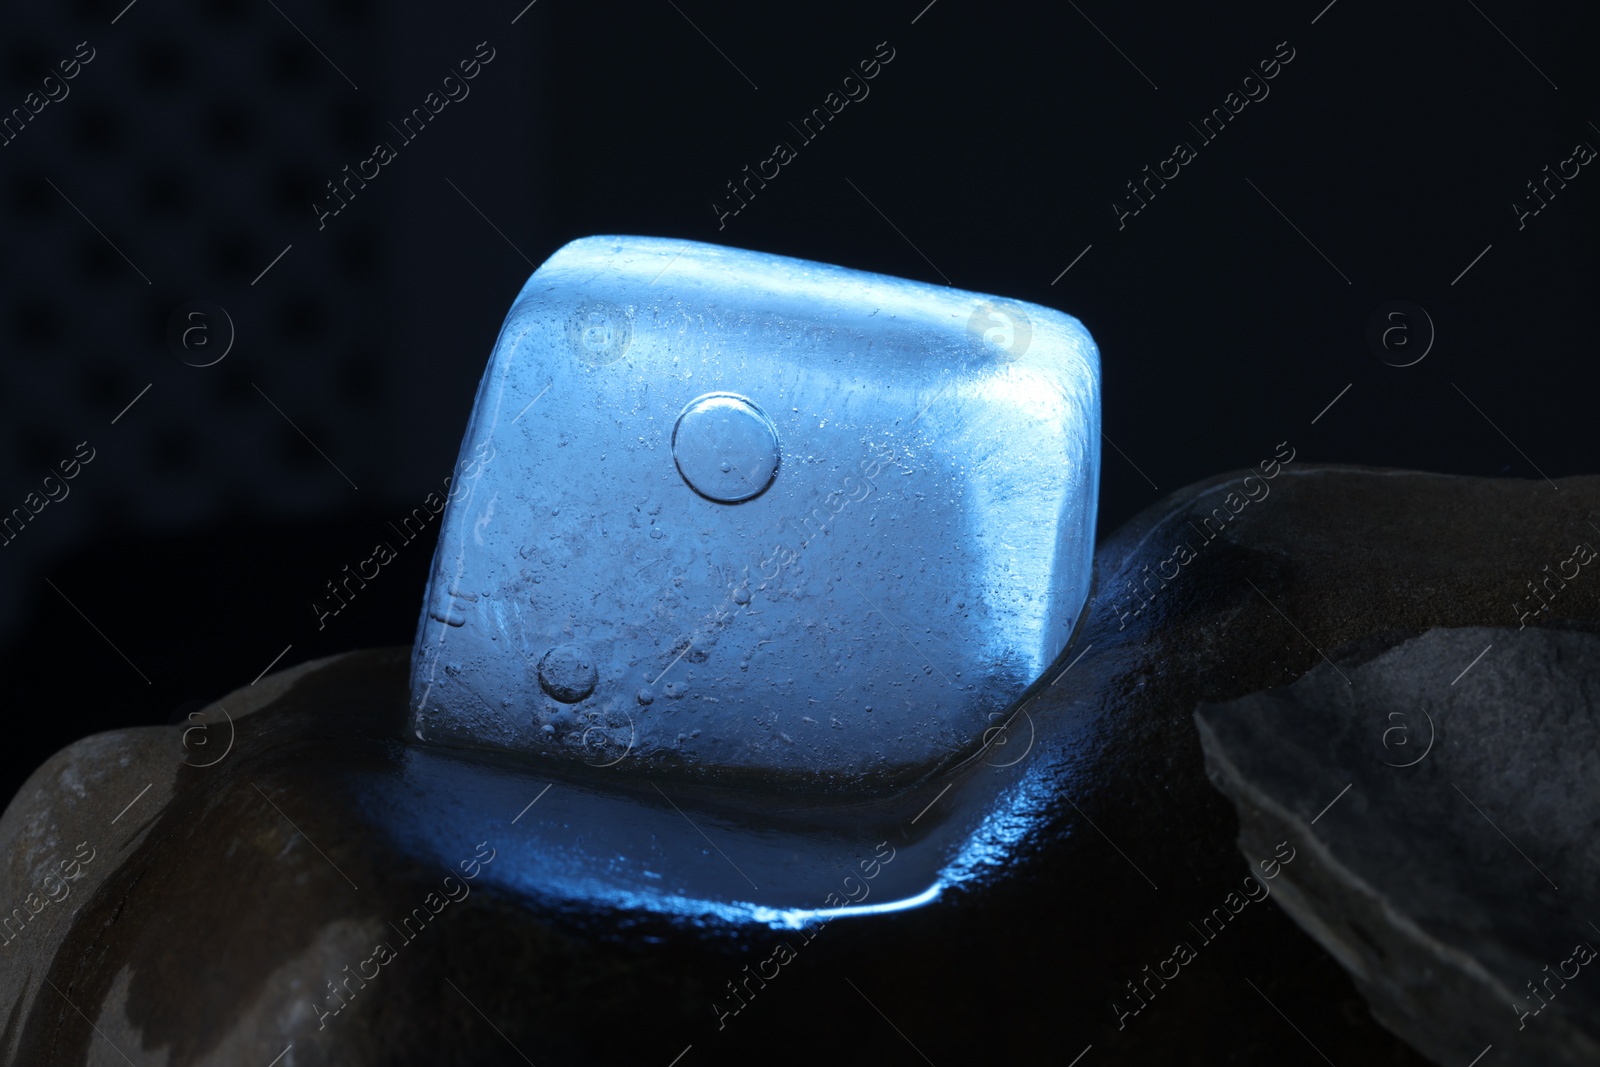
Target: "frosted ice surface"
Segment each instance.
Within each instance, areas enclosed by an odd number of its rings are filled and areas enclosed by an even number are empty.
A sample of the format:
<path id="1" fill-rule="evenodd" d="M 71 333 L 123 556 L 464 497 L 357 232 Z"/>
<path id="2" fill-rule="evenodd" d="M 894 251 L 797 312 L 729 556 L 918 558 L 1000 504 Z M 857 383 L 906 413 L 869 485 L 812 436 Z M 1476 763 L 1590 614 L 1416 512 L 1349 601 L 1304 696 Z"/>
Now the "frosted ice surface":
<path id="1" fill-rule="evenodd" d="M 1089 592 L 1100 451 L 1099 352 L 1077 319 L 1044 307 L 839 267 L 693 242 L 635 237 L 590 237 L 564 246 L 529 278 L 506 319 L 481 383 L 446 507 L 415 646 L 411 686 L 412 725 L 418 738 L 445 744 L 493 747 L 629 772 L 677 774 L 732 781 L 749 776 L 838 791 L 891 788 L 971 750 L 1063 649 Z"/>

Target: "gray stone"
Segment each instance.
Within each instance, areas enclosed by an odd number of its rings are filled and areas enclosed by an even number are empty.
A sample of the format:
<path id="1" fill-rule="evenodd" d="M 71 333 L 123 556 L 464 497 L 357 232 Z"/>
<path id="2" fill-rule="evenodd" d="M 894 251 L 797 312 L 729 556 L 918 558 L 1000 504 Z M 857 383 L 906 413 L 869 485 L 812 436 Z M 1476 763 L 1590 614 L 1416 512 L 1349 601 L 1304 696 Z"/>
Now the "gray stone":
<path id="1" fill-rule="evenodd" d="M 600 767 L 557 774 L 550 764 L 439 751 L 410 743 L 406 649 L 361 652 L 277 674 L 228 696 L 204 714 L 204 725 L 117 730 L 70 746 L 39 769 L 0 818 L 0 893 L 19 901 L 82 842 L 97 850 L 61 903 L 47 906 L 0 967 L 0 1064 L 918 1063 L 908 1039 L 934 1062 L 1072 1062 L 1090 1044 L 1081 1064 L 1321 1063 L 1419 1067 L 1425 1061 L 1375 1021 L 1343 968 L 1268 898 L 1233 915 L 1213 938 L 1196 930 L 1285 842 L 1295 857 L 1270 883 L 1287 887 L 1317 845 L 1283 839 L 1241 864 L 1233 805 L 1207 781 L 1193 711 L 1293 681 L 1324 660 L 1343 663 L 1435 627 L 1516 626 L 1518 598 L 1544 563 L 1556 563 L 1600 506 L 1600 478 L 1562 480 L 1559 493 L 1545 483 L 1302 467 L 1284 450 L 1248 480 L 1236 473 L 1173 493 L 1100 544 L 1086 621 L 1008 727 L 905 790 L 869 802 L 824 802 L 773 788 L 692 789 L 693 782 L 606 777 Z M 806 934 L 683 901 L 749 902 L 755 891 L 733 864 L 776 900 L 818 906 L 881 842 L 897 851 L 871 882 L 871 901 L 895 900 L 935 882 L 938 901 L 901 913 L 829 920 Z M 1600 620 L 1600 583 L 1571 582 L 1530 625 Z M 381 940 L 396 956 L 334 1016 L 326 984 L 368 964 Z M 409 939 L 398 927 L 477 862 L 469 894 L 444 905 Z M 1158 969 L 1188 939 L 1198 956 L 1159 983 L 1144 968 Z M 1150 981 L 1151 994 L 1135 1009 L 1128 983 Z M 638 848 L 613 848 L 616 835 L 642 834 Z"/>
<path id="2" fill-rule="evenodd" d="M 1291 686 L 1203 707 L 1196 714 L 1210 777 L 1240 811 L 1242 852 L 1255 856 L 1285 837 L 1303 843 L 1304 858 L 1283 871 L 1276 898 L 1349 972 L 1383 1023 L 1440 1064 L 1466 1064 L 1492 1045 L 1509 1063 L 1567 1065 L 1600 1063 L 1600 933 L 1593 905 L 1600 896 L 1600 794 L 1594 775 L 1600 752 L 1600 637 L 1591 633 L 1481 627 L 1431 630 L 1361 663 L 1322 664 Z"/>

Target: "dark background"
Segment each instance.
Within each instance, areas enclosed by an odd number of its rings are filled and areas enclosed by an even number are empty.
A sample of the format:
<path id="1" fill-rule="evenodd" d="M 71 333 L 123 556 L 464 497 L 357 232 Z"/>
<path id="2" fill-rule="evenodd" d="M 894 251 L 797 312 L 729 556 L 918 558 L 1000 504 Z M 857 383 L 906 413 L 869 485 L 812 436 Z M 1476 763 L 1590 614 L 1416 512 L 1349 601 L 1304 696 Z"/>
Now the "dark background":
<path id="1" fill-rule="evenodd" d="M 0 109 L 8 113 L 84 40 L 96 56 L 0 153 L 0 511 L 9 512 L 84 440 L 96 459 L 0 553 L 0 653 L 7 724 L 1 796 L 55 749 L 94 730 L 169 719 L 277 667 L 351 648 L 411 641 L 432 543 L 415 542 L 320 632 L 309 602 L 450 473 L 478 378 L 510 301 L 535 266 L 568 239 L 601 232 L 678 236 L 815 259 L 1043 303 L 1081 317 L 1102 347 L 1106 435 L 1100 507 L 1102 533 L 1189 481 L 1266 459 L 1287 439 L 1301 462 L 1344 462 L 1530 478 L 1594 472 L 1596 169 L 1589 165 L 1519 231 L 1511 202 L 1582 140 L 1598 146 L 1594 8 L 1571 4 L 1327 2 L 1157 6 L 936 1 L 786 5 L 548 0 L 434 5 L 295 0 L 8 3 L 0 14 Z M 896 55 L 853 103 L 720 233 L 712 203 L 884 40 Z M 484 40 L 494 61 L 322 231 L 311 205 L 361 158 Z M 1366 343 L 1368 316 L 1394 298 L 1425 307 L 1438 341 L 1417 366 L 1389 367 Z M 226 308 L 236 343 L 214 367 L 169 342 L 168 320 L 193 299 Z M 1285 40 L 1296 56 L 1211 145 L 1190 130 Z M 1199 156 L 1120 232 L 1111 202 L 1185 139 Z"/>

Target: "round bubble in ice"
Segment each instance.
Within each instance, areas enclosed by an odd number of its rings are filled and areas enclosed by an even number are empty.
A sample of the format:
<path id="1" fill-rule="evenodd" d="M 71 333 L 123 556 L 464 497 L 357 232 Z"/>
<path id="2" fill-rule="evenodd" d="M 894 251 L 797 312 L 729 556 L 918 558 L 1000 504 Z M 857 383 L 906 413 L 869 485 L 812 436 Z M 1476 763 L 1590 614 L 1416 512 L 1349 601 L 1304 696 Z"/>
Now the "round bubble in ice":
<path id="1" fill-rule="evenodd" d="M 776 430 L 768 416 L 752 400 L 734 393 L 708 393 L 690 402 L 679 416 L 671 436 L 674 461 L 685 482 L 699 494 L 715 502 L 732 504 L 748 500 L 764 492 L 775 478 L 780 462 L 780 449 Z"/>

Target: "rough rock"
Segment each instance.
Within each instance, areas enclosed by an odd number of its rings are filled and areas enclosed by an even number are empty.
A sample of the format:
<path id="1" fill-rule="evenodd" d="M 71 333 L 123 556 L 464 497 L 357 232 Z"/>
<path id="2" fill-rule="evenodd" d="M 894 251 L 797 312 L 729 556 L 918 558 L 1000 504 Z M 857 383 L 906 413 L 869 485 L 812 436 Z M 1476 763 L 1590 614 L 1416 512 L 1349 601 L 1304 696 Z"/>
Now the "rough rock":
<path id="1" fill-rule="evenodd" d="M 1292 682 L 1329 656 L 1337 662 L 1435 627 L 1515 626 L 1513 608 L 1540 567 L 1563 557 L 1600 501 L 1600 478 L 1546 483 L 1295 465 L 1287 459 L 1273 474 L 1227 475 L 1173 494 L 1099 546 L 1093 604 L 1074 641 L 1034 690 L 1009 738 L 1026 755 L 976 761 L 909 788 L 881 817 L 907 871 L 937 851 L 945 890 L 934 904 L 893 914 L 837 919 L 805 933 L 551 894 L 549 879 L 631 807 L 640 821 L 678 818 L 658 794 L 564 778 L 522 818 L 518 812 L 556 777 L 541 765 L 484 762 L 425 749 L 404 737 L 407 650 L 360 652 L 276 675 L 218 702 L 235 720 L 226 758 L 176 727 L 116 731 L 74 744 L 39 768 L 0 819 L 0 892 L 18 901 L 83 840 L 97 850 L 64 900 L 1 952 L 14 956 L 0 972 L 0 1063 L 89 1064 L 313 1064 L 651 1063 L 915 1061 L 910 1043 L 934 1062 L 1070 1062 L 1183 1064 L 1316 1062 L 1308 1041 L 1336 1064 L 1419 1065 L 1424 1060 L 1375 1021 L 1345 971 L 1275 904 L 1241 896 L 1262 862 L 1280 864 L 1268 886 L 1286 885 L 1314 845 L 1288 836 L 1241 864 L 1233 806 L 1207 782 L 1193 709 Z M 732 803 L 690 800 L 665 860 L 722 872 L 760 842 L 771 871 L 828 838 L 828 824 L 854 831 L 860 816 L 750 793 Z M 1600 619 L 1599 583 L 1573 582 L 1530 625 Z M 408 939 L 399 926 L 471 864 L 472 887 Z M 338 1015 L 327 984 L 363 969 L 377 977 L 351 983 Z M 394 957 L 370 969 L 380 940 Z"/>
<path id="2" fill-rule="evenodd" d="M 1600 932 L 1592 906 L 1600 894 L 1600 790 L 1595 789 L 1594 764 L 1600 753 L 1600 636 L 1528 627 L 1441 629 L 1407 640 L 1363 663 L 1323 664 L 1289 687 L 1204 707 L 1196 713 L 1210 776 L 1240 810 L 1242 851 L 1253 856 L 1285 837 L 1304 842 L 1304 858 L 1284 871 L 1276 897 L 1300 925 L 1344 965 L 1383 1023 L 1440 1064 L 1469 1063 L 1492 1046 L 1510 1063 L 1564 1065 L 1600 1063 Z"/>

